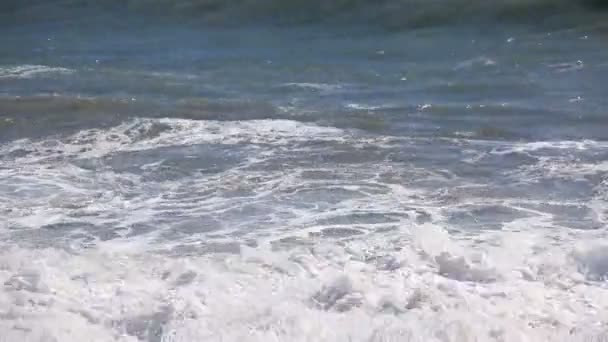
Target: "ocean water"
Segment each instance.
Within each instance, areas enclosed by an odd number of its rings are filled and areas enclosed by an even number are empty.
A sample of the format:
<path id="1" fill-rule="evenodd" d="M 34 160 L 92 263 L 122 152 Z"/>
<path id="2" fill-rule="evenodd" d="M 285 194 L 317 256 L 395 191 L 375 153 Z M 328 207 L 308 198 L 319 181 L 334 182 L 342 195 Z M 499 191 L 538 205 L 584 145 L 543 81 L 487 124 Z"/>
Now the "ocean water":
<path id="1" fill-rule="evenodd" d="M 608 14 L 602 1 L 471 0 L 195 1 L 159 0 L 50 1 L 12 1 L 0 3 L 0 341 L 150 341 L 366 341 L 483 342 L 608 341 Z"/>

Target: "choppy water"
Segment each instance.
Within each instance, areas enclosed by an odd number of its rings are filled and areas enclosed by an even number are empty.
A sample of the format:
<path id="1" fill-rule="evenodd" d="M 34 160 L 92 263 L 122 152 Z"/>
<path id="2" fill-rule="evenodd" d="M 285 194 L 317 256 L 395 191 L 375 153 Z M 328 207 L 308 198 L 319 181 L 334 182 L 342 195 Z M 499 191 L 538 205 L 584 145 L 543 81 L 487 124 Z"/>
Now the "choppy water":
<path id="1" fill-rule="evenodd" d="M 608 205 L 608 37 L 600 2 L 581 5 L 563 2 L 517 1 L 487 4 L 450 0 L 433 4 L 411 1 L 303 3 L 249 2 L 105 1 L 100 9 L 84 2 L 3 2 L 0 43 L 0 341 L 598 341 L 608 338 Z"/>

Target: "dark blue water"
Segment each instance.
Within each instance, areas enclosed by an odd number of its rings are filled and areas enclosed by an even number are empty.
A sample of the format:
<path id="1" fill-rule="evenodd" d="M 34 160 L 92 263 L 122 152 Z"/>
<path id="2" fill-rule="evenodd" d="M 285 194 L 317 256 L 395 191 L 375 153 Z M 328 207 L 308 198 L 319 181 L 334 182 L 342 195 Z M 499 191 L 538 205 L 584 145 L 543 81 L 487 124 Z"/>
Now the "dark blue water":
<path id="1" fill-rule="evenodd" d="M 188 115 L 189 102 L 202 102 L 220 112 L 223 106 L 237 106 L 243 113 L 215 113 L 233 118 L 287 117 L 316 122 L 326 120 L 332 125 L 384 131 L 399 135 L 451 136 L 460 131 L 472 132 L 482 138 L 485 133 L 504 139 L 606 139 L 606 131 L 602 127 L 606 105 L 602 84 L 607 75 L 605 37 L 601 31 L 572 28 L 548 32 L 530 25 L 438 27 L 389 32 L 370 27 L 332 27 L 313 25 L 290 28 L 277 27 L 213 28 L 192 25 L 151 24 L 150 20 L 136 19 L 131 21 L 92 18 L 90 26 L 69 26 L 69 22 L 8 27 L 2 36 L 3 53 L 0 60 L 5 69 L 2 79 L 2 92 L 7 102 L 11 96 L 41 96 L 56 94 L 65 97 L 90 97 L 111 101 L 136 99 L 168 116 Z M 34 78 L 12 75 L 10 70 L 21 65 L 36 65 L 69 69 L 70 73 L 43 73 Z M 289 113 L 280 113 L 280 108 L 289 108 Z"/>

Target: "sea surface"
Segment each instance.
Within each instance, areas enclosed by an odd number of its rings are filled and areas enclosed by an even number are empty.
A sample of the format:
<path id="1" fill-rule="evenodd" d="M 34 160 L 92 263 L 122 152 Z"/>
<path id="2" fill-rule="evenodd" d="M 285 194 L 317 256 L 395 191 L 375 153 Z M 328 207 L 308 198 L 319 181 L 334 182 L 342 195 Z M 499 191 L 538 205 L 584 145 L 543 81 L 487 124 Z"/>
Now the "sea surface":
<path id="1" fill-rule="evenodd" d="M 606 1 L 486 0 L 259 0 L 102 0 L 7 0 L 0 2 L 0 342 L 137 342 L 244 341 L 459 342 L 546 342 L 608 341 L 608 16 Z"/>

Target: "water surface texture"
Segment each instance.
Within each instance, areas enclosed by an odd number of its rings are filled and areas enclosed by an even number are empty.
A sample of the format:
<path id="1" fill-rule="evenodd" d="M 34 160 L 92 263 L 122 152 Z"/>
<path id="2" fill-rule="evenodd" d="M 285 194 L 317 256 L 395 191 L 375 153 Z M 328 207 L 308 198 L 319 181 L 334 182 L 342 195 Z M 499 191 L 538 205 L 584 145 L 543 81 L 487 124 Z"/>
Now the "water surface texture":
<path id="1" fill-rule="evenodd" d="M 470 0 L 194 1 L 161 0 L 2 1 L 0 14 L 0 341 L 154 341 L 422 341 L 426 342 L 507 341 L 597 341 L 608 338 L 608 18 L 603 1 Z"/>

